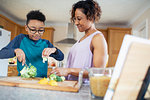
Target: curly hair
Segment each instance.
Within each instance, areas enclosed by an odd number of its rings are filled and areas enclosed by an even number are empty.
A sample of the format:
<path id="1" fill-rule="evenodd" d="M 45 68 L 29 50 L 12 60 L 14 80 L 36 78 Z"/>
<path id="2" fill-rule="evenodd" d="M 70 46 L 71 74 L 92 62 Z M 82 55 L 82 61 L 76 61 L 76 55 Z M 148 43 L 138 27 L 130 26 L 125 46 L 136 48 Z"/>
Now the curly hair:
<path id="1" fill-rule="evenodd" d="M 46 19 L 44 14 L 38 10 L 33 10 L 29 12 L 26 16 L 27 17 L 26 26 L 28 24 L 30 20 L 38 20 L 44 23 L 45 23 L 45 21 Z"/>
<path id="2" fill-rule="evenodd" d="M 99 5 L 96 1 L 90 0 L 82 0 L 80 1 L 76 2 L 78 3 L 73 4 L 71 12 L 71 22 L 74 22 L 75 12 L 77 8 L 82 9 L 82 11 L 86 16 L 88 20 L 93 20 L 95 23 L 95 21 L 99 21 L 100 17 L 101 17 L 101 13 L 102 13 L 101 9 Z"/>

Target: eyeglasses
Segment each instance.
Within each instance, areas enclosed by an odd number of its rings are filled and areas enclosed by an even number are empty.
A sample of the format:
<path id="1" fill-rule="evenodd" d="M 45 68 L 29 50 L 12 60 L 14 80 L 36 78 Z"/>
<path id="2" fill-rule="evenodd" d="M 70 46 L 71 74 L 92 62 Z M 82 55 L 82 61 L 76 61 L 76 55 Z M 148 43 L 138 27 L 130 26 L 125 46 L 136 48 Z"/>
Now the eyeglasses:
<path id="1" fill-rule="evenodd" d="M 46 31 L 44 29 L 40 30 L 32 29 L 27 25 L 28 28 L 32 34 L 35 34 L 37 32 L 40 34 L 42 34 Z"/>

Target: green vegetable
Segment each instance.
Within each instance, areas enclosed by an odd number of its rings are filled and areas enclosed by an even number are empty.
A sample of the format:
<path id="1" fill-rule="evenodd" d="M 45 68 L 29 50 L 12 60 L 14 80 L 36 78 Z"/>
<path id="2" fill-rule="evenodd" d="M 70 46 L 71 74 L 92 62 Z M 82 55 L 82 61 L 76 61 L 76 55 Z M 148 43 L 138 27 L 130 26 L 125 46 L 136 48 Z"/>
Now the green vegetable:
<path id="1" fill-rule="evenodd" d="M 37 74 L 37 70 L 35 66 L 34 68 L 33 64 L 31 67 L 30 65 L 29 73 L 30 77 L 35 77 Z"/>
<path id="2" fill-rule="evenodd" d="M 62 81 L 65 81 L 65 77 L 63 76 L 61 76 Z"/>
<path id="3" fill-rule="evenodd" d="M 58 75 L 52 74 L 49 76 L 50 81 L 51 80 L 55 80 L 56 82 L 56 76 Z"/>
<path id="4" fill-rule="evenodd" d="M 57 82 L 61 82 L 62 81 L 61 77 L 57 76 L 56 79 Z"/>
<path id="5" fill-rule="evenodd" d="M 26 78 L 35 77 L 37 75 L 37 71 L 36 67 L 32 66 L 34 65 L 29 64 L 29 67 L 25 66 L 24 67 L 21 71 L 20 70 L 21 76 L 22 78 Z"/>
<path id="6" fill-rule="evenodd" d="M 54 80 L 58 82 L 61 82 L 65 80 L 65 77 L 63 76 L 57 76 L 56 74 L 52 74 L 49 76 L 49 80 Z"/>

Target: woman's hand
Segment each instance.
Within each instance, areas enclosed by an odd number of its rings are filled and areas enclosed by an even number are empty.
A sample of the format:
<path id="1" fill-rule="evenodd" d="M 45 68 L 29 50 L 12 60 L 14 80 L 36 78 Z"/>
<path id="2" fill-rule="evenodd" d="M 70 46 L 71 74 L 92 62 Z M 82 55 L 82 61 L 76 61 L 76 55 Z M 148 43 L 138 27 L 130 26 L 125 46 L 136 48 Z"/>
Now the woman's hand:
<path id="1" fill-rule="evenodd" d="M 51 72 L 51 74 L 55 73 L 56 75 L 61 76 L 68 76 L 69 72 L 70 74 L 70 69 L 68 68 L 54 68 Z"/>
<path id="2" fill-rule="evenodd" d="M 42 53 L 42 57 L 49 57 L 49 55 L 56 52 L 56 48 L 45 48 Z"/>
<path id="3" fill-rule="evenodd" d="M 19 62 L 22 62 L 22 67 L 25 63 L 25 54 L 22 49 L 18 49 L 20 48 L 14 50 L 14 51 Z"/>

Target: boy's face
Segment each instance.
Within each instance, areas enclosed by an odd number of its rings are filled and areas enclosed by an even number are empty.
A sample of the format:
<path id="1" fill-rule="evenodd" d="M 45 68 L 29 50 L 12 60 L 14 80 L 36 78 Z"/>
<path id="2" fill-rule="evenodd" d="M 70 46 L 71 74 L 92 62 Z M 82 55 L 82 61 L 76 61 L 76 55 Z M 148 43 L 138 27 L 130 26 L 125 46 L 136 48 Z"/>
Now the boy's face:
<path id="1" fill-rule="evenodd" d="M 29 25 L 25 25 L 25 29 L 28 33 L 30 39 L 35 40 L 39 40 L 43 34 L 44 32 L 44 26 L 45 26 L 43 22 L 38 20 L 30 20 L 28 24 Z"/>

